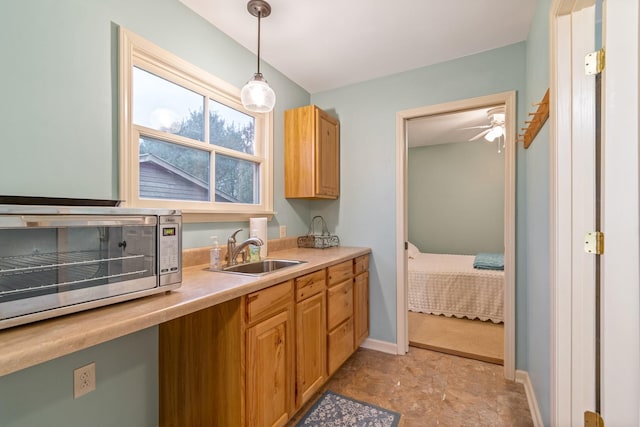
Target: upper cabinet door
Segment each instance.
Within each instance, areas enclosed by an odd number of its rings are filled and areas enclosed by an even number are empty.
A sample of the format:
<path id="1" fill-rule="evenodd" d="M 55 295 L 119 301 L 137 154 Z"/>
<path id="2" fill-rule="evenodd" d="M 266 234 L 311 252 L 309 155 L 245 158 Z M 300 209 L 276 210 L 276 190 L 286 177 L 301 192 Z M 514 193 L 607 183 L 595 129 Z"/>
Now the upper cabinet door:
<path id="1" fill-rule="evenodd" d="M 285 197 L 290 198 L 323 199 L 336 199 L 339 195 L 339 122 L 315 105 L 311 105 L 285 111 Z"/>
<path id="2" fill-rule="evenodd" d="M 322 110 L 318 109 L 316 111 L 317 128 L 316 161 L 316 190 L 317 194 L 328 197 L 338 197 L 339 193 L 339 125 L 337 121 Z"/>

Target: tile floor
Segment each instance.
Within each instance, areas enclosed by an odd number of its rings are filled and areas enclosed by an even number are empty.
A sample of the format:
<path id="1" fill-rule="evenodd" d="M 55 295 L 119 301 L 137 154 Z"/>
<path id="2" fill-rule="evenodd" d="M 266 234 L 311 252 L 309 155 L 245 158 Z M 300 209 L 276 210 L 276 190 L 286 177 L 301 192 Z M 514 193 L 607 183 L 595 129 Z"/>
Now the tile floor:
<path id="1" fill-rule="evenodd" d="M 400 427 L 458 426 L 533 426 L 523 385 L 503 379 L 503 366 L 417 348 L 412 347 L 406 356 L 391 355 L 361 348 L 342 366 L 324 387 L 337 393 L 402 413 Z M 309 402 L 287 426 L 293 426 L 314 402 Z"/>

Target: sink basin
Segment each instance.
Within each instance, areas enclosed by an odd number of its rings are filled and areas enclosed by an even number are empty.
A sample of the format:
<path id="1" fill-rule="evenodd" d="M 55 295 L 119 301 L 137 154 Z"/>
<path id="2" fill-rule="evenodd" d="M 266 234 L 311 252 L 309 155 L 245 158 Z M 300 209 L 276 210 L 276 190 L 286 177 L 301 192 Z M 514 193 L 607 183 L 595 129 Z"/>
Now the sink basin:
<path id="1" fill-rule="evenodd" d="M 272 259 L 266 259 L 261 261 L 234 265 L 226 267 L 219 271 L 234 273 L 252 275 L 262 275 L 277 271 L 281 269 L 298 265 L 307 261 Z"/>

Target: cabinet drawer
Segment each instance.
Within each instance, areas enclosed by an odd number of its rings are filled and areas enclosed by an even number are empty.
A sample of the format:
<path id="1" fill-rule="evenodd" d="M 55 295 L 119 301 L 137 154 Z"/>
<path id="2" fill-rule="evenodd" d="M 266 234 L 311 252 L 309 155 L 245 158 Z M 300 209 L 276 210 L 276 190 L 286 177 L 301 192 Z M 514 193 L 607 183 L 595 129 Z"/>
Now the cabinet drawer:
<path id="1" fill-rule="evenodd" d="M 350 279 L 328 289 L 328 330 L 332 329 L 339 324 L 353 315 L 353 281 Z"/>
<path id="2" fill-rule="evenodd" d="M 352 277 L 353 275 L 353 261 L 349 260 L 342 263 L 338 264 L 328 267 L 328 285 L 332 286 Z"/>
<path id="3" fill-rule="evenodd" d="M 324 291 L 326 286 L 325 269 L 300 277 L 295 280 L 296 298 L 297 303 L 311 296 Z"/>
<path id="4" fill-rule="evenodd" d="M 247 321 L 251 323 L 269 315 L 276 313 L 288 304 L 292 303 L 292 299 L 293 281 L 292 280 L 252 293 L 246 296 L 246 311 Z"/>
<path id="5" fill-rule="evenodd" d="M 355 258 L 354 263 L 354 274 L 357 275 L 362 273 L 368 270 L 369 268 L 369 255 L 366 255 Z"/>
<path id="6" fill-rule="evenodd" d="M 354 338 L 353 319 L 349 319 L 328 334 L 328 361 L 329 375 L 333 374 L 349 357 L 353 352 Z"/>

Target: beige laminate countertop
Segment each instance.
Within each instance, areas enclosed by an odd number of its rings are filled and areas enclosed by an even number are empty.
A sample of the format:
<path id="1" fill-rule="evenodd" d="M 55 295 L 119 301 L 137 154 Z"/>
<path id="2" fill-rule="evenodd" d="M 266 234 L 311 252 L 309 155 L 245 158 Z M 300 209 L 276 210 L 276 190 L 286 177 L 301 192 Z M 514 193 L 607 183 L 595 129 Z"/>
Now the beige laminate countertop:
<path id="1" fill-rule="evenodd" d="M 289 249 L 269 254 L 268 258 L 293 259 L 307 261 L 302 264 L 259 277 L 209 271 L 203 266 L 184 268 L 182 287 L 167 293 L 163 293 L 41 321 L 0 331 L 0 376 L 4 375 L 150 327 L 247 294 L 352 258 L 370 253 L 370 248 L 346 247 L 336 247 L 325 249 Z"/>

